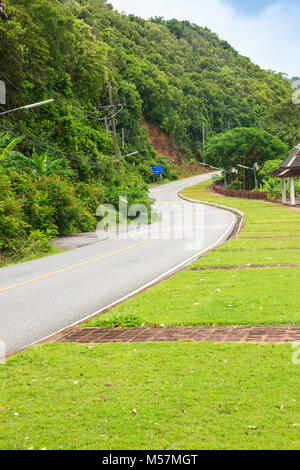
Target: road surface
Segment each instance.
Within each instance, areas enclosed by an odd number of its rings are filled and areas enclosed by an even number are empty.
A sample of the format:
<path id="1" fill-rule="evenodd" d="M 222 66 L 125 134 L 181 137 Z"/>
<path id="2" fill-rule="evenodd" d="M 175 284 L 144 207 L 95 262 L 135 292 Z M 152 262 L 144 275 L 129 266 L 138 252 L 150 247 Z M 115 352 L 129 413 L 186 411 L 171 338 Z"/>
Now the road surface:
<path id="1" fill-rule="evenodd" d="M 236 223 L 236 217 L 230 212 L 200 204 L 193 204 L 182 200 L 176 194 L 184 188 L 194 185 L 209 178 L 209 175 L 202 175 L 151 188 L 150 196 L 156 200 L 155 208 L 161 215 L 159 222 L 155 222 L 151 226 L 129 227 L 129 233 L 121 232 L 117 238 L 113 236 L 113 231 L 100 232 L 100 240 L 95 236 L 91 244 L 49 257 L 0 269 L 0 341 L 5 343 L 6 353 L 10 354 L 41 340 L 85 319 L 171 274 L 198 257 L 207 249 L 226 240 Z"/>

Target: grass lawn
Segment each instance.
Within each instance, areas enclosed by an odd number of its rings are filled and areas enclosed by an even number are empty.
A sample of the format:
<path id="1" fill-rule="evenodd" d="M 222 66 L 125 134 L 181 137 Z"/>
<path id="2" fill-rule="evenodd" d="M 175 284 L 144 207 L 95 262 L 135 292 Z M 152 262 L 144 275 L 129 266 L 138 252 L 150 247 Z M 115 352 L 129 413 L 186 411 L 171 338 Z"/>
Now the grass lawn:
<path id="1" fill-rule="evenodd" d="M 5 365 L 0 365 L 0 449 L 102 449 L 107 450 L 126 449 L 300 449 L 300 417 L 299 394 L 300 366 L 293 364 L 292 357 L 294 350 L 291 345 L 175 342 L 171 343 L 101 344 L 95 345 L 65 344 L 48 344 L 32 348 L 9 359 Z M 182 325 L 213 324 L 300 324 L 299 305 L 299 268 L 282 268 L 270 269 L 268 265 L 299 264 L 300 238 L 292 238 L 300 235 L 300 214 L 287 209 L 260 202 L 221 198 L 206 193 L 208 183 L 185 191 L 186 196 L 197 199 L 208 200 L 239 208 L 246 214 L 246 224 L 239 238 L 228 242 L 169 279 L 117 307 L 105 315 L 90 321 L 87 325 L 108 326 L 144 326 L 148 324 Z M 248 265 L 264 265 L 256 270 Z M 263 238 L 283 236 L 291 238 Z"/>
<path id="2" fill-rule="evenodd" d="M 299 290 L 300 268 L 280 268 L 272 269 L 267 266 L 300 265 L 300 213 L 287 208 L 260 201 L 251 201 L 215 196 L 206 191 L 211 182 L 205 182 L 184 191 L 184 195 L 189 198 L 218 203 L 243 211 L 246 217 L 243 229 L 239 236 L 207 254 L 187 268 L 169 279 L 117 307 L 106 314 L 88 322 L 88 326 L 145 326 L 163 324 L 167 326 L 220 324 L 221 325 L 277 325 L 289 324 L 300 325 L 300 301 Z M 229 270 L 225 267 L 243 267 L 247 269 Z M 250 266 L 263 266 L 263 269 L 255 269 Z M 204 268 L 225 268 L 211 270 Z"/>
<path id="3" fill-rule="evenodd" d="M 299 305 L 299 295 L 295 295 L 295 288 L 299 283 L 299 269 L 264 269 L 254 270 L 248 269 L 237 271 L 184 271 L 119 306 L 107 314 L 89 321 L 88 326 L 101 326 L 112 327 L 116 325 L 123 326 L 144 326 L 164 324 L 166 326 L 209 325 L 215 324 L 224 325 L 275 325 L 300 324 Z"/>
<path id="4" fill-rule="evenodd" d="M 97 345 L 92 347 L 74 344 L 50 344 L 33 348 L 8 360 L 7 364 L 0 367 L 1 392 L 0 399 L 0 449 L 232 449 L 298 449 L 300 445 L 300 421 L 299 390 L 300 368 L 292 363 L 292 345 L 260 345 L 197 343 L 179 343 L 170 343 Z"/>

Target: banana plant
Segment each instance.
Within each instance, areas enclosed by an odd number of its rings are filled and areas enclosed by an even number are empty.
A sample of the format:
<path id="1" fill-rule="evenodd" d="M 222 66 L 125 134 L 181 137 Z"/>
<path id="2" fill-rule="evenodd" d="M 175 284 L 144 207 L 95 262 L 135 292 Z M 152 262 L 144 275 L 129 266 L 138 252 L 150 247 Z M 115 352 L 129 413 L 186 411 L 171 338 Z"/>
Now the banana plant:
<path id="1" fill-rule="evenodd" d="M 24 137 L 24 136 L 13 139 L 2 151 L 0 148 L 0 161 L 2 161 L 6 159 L 9 155 L 16 147 L 19 143 L 23 141 Z"/>
<path id="2" fill-rule="evenodd" d="M 36 177 L 45 176 L 52 174 L 56 174 L 68 176 L 72 174 L 72 171 L 67 169 L 62 168 L 63 159 L 54 157 L 49 155 L 47 151 L 41 154 L 39 154 L 34 151 L 31 157 L 28 157 L 22 154 L 15 154 L 14 159 L 10 161 L 6 167 L 12 170 L 16 171 L 20 173 L 29 173 Z"/>
<path id="3" fill-rule="evenodd" d="M 33 169 L 33 173 L 37 176 L 46 176 L 52 173 L 57 173 L 65 171 L 61 169 L 62 159 L 56 158 L 49 156 L 47 152 L 39 155 L 35 152 L 32 155 L 32 161 L 31 159 Z"/>

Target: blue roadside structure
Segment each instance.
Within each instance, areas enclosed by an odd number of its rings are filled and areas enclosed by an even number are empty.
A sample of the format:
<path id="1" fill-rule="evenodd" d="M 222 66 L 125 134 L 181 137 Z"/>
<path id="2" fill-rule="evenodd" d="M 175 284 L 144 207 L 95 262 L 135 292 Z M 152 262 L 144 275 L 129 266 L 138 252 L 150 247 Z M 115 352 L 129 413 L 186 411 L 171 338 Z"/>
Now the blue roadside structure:
<path id="1" fill-rule="evenodd" d="M 162 174 L 164 173 L 163 166 L 164 165 L 152 165 L 151 168 L 154 175 L 157 174 Z"/>

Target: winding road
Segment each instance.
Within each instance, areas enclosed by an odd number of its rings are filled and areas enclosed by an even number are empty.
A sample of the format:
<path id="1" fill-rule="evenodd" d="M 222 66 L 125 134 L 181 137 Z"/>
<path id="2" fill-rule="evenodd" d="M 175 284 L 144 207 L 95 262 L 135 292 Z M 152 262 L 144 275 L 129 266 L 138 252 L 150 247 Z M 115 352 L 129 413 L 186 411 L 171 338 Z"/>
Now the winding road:
<path id="1" fill-rule="evenodd" d="M 178 191 L 208 179 L 211 175 L 202 175 L 151 188 L 150 195 L 155 201 L 155 210 L 161 214 L 160 220 L 150 226 L 129 227 L 128 233 L 121 231 L 116 238 L 112 232 L 100 232 L 100 239 L 93 235 L 89 237 L 82 235 L 82 246 L 53 256 L 0 269 L 0 341 L 5 343 L 6 353 L 10 354 L 48 337 L 101 311 L 136 293 L 175 272 L 200 256 L 203 252 L 225 241 L 230 234 L 236 222 L 236 217 L 230 212 L 217 208 L 201 204 L 193 204 L 178 197 Z"/>

